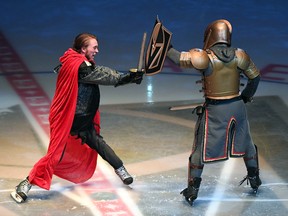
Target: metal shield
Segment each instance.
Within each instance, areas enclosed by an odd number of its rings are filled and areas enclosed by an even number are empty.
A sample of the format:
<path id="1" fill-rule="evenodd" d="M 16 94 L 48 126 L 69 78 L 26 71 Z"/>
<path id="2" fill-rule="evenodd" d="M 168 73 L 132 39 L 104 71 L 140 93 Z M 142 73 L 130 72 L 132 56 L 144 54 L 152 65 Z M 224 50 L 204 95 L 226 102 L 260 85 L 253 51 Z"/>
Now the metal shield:
<path id="1" fill-rule="evenodd" d="M 158 73 L 161 72 L 166 56 L 171 39 L 172 35 L 172 33 L 164 27 L 157 17 L 148 45 L 146 53 L 145 64 L 145 74 L 149 76 L 149 75 L 153 75 Z"/>

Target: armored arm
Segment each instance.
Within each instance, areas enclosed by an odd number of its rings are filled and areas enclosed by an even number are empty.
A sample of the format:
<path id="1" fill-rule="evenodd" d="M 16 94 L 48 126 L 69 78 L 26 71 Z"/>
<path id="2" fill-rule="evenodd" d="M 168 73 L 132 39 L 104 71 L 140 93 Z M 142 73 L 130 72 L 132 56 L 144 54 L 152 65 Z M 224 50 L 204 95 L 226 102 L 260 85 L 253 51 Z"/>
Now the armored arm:
<path id="1" fill-rule="evenodd" d="M 171 46 L 170 44 L 169 49 L 167 53 L 167 57 L 173 62 L 177 65 L 180 65 L 180 55 L 181 53 L 172 47 L 172 44 Z"/>
<path id="2" fill-rule="evenodd" d="M 241 95 L 242 100 L 246 103 L 248 102 L 252 102 L 253 98 L 254 95 L 258 87 L 259 82 L 260 80 L 260 76 L 258 76 L 253 79 L 249 79 L 245 88 L 242 92 Z"/>
<path id="3" fill-rule="evenodd" d="M 198 70 L 203 70 L 208 68 L 209 64 L 209 58 L 207 54 L 204 50 L 200 49 L 192 49 L 187 52 L 180 52 L 175 49 L 172 47 L 168 50 L 167 55 L 167 57 L 173 61 L 176 64 L 183 68 L 194 68 Z"/>
<path id="4" fill-rule="evenodd" d="M 260 73 L 256 66 L 245 51 L 240 49 L 237 49 L 235 53 L 237 57 L 238 61 L 238 67 L 245 75 L 248 79 L 248 81 L 244 89 L 241 94 L 241 96 L 243 100 L 245 103 L 250 102 L 253 100 L 253 97 L 256 92 L 258 85 L 260 81 Z"/>

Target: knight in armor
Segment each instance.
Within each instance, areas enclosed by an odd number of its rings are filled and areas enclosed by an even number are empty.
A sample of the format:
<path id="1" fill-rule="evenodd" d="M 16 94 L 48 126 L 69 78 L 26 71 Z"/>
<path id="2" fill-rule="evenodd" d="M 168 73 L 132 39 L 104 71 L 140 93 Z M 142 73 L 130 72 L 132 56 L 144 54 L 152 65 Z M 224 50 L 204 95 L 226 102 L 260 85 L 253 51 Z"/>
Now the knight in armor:
<path id="1" fill-rule="evenodd" d="M 243 157 L 245 165 L 247 169 L 247 175 L 240 184 L 247 180 L 255 193 L 256 193 L 261 183 L 259 176 L 259 168 L 257 147 L 252 140 L 246 110 L 245 103 L 251 102 L 256 91 L 260 80 L 260 75 L 259 71 L 249 56 L 244 50 L 232 47 L 231 43 L 232 27 L 228 20 L 221 19 L 213 22 L 206 28 L 204 35 L 204 45 L 203 49 L 192 49 L 187 52 L 179 52 L 171 46 L 166 56 L 182 68 L 193 68 L 199 71 L 201 75 L 202 90 L 204 94 L 205 101 L 203 105 L 195 108 L 196 113 L 198 117 L 195 127 L 195 132 L 191 155 L 189 156 L 188 181 L 187 187 L 181 193 L 191 205 L 197 197 L 202 178 L 201 177 L 204 165 L 208 163 L 227 160 L 230 157 Z M 248 79 L 247 83 L 243 91 L 240 94 L 240 82 L 241 74 L 244 74 Z"/>
<path id="2" fill-rule="evenodd" d="M 51 105 L 49 118 L 50 126 L 50 141 L 47 154 L 36 163 L 26 179 L 19 183 L 11 194 L 12 198 L 19 203 L 23 202 L 27 199 L 28 193 L 33 184 L 47 190 L 50 190 L 51 181 L 53 174 L 75 183 L 82 183 L 89 179 L 94 173 L 98 154 L 111 165 L 124 184 L 128 185 L 133 182 L 133 178 L 126 170 L 121 159 L 105 141 L 100 134 L 99 104 L 100 100 L 100 96 L 99 85 L 108 85 L 117 86 L 132 83 L 140 84 L 142 80 L 143 72 L 134 72 L 122 73 L 108 67 L 96 65 L 94 61 L 94 57 L 98 52 L 98 41 L 95 35 L 88 33 L 82 33 L 77 36 L 74 41 L 73 48 L 69 48 L 60 59 L 60 65 L 54 69 L 58 74 L 55 94 Z"/>

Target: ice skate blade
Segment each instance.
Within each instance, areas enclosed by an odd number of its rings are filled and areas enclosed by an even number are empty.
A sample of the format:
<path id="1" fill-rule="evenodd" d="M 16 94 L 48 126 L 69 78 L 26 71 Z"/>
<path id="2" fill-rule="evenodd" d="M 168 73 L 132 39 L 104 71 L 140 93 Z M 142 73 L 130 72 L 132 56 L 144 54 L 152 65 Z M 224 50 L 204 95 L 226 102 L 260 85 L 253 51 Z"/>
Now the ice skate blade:
<path id="1" fill-rule="evenodd" d="M 22 203 L 26 200 L 22 200 L 24 199 L 14 191 L 12 192 L 11 192 L 10 196 L 18 203 Z"/>
<path id="2" fill-rule="evenodd" d="M 188 204 L 191 206 L 193 206 L 195 199 L 187 198 L 184 199 L 188 202 Z"/>
<path id="3" fill-rule="evenodd" d="M 253 189 L 252 192 L 252 194 L 257 195 L 258 193 L 258 189 Z"/>

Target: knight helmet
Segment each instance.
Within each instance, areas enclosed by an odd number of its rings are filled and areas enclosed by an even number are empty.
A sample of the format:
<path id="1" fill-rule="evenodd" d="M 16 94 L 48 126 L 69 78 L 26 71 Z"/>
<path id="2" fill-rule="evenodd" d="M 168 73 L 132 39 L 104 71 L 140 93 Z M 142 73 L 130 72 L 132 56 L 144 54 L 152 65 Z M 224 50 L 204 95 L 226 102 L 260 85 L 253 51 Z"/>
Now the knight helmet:
<path id="1" fill-rule="evenodd" d="M 208 25 L 205 31 L 204 36 L 204 46 L 203 48 L 204 50 L 209 48 L 216 44 L 221 43 L 227 44 L 229 46 L 231 45 L 232 27 L 229 21 L 228 21 L 224 19 L 219 19 L 221 20 L 217 20 Z"/>

